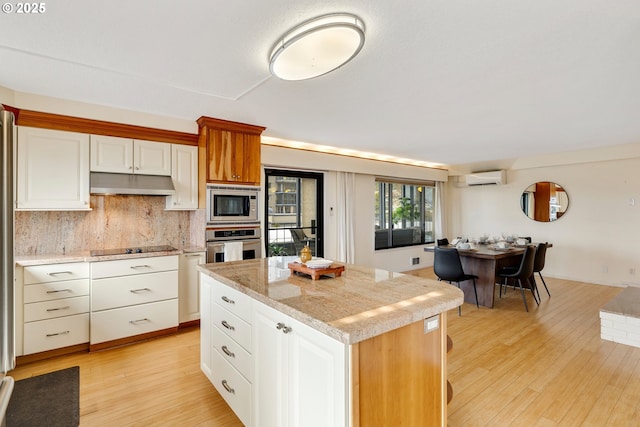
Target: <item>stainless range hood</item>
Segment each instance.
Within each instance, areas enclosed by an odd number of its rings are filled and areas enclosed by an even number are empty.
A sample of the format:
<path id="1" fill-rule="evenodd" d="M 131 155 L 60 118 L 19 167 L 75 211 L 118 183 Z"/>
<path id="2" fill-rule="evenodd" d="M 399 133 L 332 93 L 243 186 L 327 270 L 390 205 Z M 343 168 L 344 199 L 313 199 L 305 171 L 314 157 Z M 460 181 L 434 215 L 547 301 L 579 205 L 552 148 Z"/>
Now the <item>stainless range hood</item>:
<path id="1" fill-rule="evenodd" d="M 151 195 L 166 196 L 175 194 L 175 189 L 170 176 L 143 175 L 95 172 L 91 172 L 90 180 L 91 194 L 111 194 L 134 195 Z"/>

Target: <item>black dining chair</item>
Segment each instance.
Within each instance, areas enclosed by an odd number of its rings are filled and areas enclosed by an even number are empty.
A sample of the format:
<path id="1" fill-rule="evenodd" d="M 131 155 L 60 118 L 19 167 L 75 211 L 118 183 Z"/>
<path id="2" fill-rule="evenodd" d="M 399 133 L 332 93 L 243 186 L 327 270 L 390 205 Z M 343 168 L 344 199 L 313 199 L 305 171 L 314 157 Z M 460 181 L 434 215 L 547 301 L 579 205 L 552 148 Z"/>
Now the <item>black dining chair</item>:
<path id="1" fill-rule="evenodd" d="M 502 295 L 502 287 L 507 285 L 508 280 L 516 280 L 519 285 L 526 311 L 528 312 L 528 306 L 524 292 L 523 281 L 528 283 L 535 301 L 538 305 L 539 303 L 536 293 L 536 287 L 535 283 L 531 278 L 533 274 L 534 263 L 536 250 L 536 246 L 528 245 L 525 250 L 518 268 L 508 267 L 502 269 L 498 271 L 497 276 L 502 279 L 503 283 L 500 284 L 500 298 Z"/>
<path id="2" fill-rule="evenodd" d="M 437 246 L 448 246 L 449 244 L 449 242 L 447 238 L 437 239 Z"/>
<path id="3" fill-rule="evenodd" d="M 478 295 L 476 285 L 476 280 L 478 276 L 470 274 L 466 274 L 463 269 L 459 254 L 456 248 L 452 248 L 436 247 L 434 250 L 434 272 L 438 278 L 438 280 L 446 281 L 450 283 L 455 282 L 457 283 L 458 288 L 460 288 L 460 282 L 472 280 L 477 307 L 479 308 Z M 461 305 L 458 308 L 459 315 L 461 315 Z"/>
<path id="4" fill-rule="evenodd" d="M 539 273 L 538 274 L 541 280 L 549 297 L 550 297 L 550 293 L 545 281 L 541 273 L 544 268 L 545 264 L 546 254 L 548 243 L 539 243 L 536 250 L 536 255 L 534 261 L 534 267 L 532 277 L 532 279 L 535 283 L 535 273 Z M 539 292 L 538 293 L 538 299 L 540 299 Z M 537 290 L 537 283 L 536 288 Z"/>

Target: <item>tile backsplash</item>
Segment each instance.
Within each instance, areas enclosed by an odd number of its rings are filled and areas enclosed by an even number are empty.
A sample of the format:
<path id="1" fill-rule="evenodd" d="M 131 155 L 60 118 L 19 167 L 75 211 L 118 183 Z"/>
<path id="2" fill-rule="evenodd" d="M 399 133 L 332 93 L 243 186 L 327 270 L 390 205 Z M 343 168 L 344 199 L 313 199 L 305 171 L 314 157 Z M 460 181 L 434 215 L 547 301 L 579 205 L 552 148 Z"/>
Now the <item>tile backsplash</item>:
<path id="1" fill-rule="evenodd" d="M 204 210 L 188 211 L 165 211 L 165 196 L 91 195 L 91 211 L 16 211 L 15 236 L 16 256 L 46 254 L 61 254 L 96 249 L 122 248 L 133 246 L 172 245 L 177 247 L 194 246 L 204 246 L 204 235 L 206 223 Z"/>

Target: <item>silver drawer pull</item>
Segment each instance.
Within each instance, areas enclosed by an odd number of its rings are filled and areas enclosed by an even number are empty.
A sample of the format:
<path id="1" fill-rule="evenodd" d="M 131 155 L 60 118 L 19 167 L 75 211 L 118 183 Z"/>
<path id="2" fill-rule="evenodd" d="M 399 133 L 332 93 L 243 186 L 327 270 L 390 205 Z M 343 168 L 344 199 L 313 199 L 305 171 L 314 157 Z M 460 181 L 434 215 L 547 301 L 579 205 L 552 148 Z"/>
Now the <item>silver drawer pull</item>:
<path id="1" fill-rule="evenodd" d="M 185 257 L 198 257 L 201 255 L 197 253 L 194 254 L 185 254 Z"/>
<path id="2" fill-rule="evenodd" d="M 225 296 L 222 296 L 221 299 L 225 302 L 231 304 L 235 304 L 235 301 Z"/>
<path id="3" fill-rule="evenodd" d="M 134 289 L 130 290 L 131 293 L 148 292 L 152 291 L 151 290 L 150 288 L 142 288 L 138 289 Z"/>
<path id="4" fill-rule="evenodd" d="M 47 312 L 51 312 L 56 311 L 70 309 L 70 306 L 63 306 L 65 307 L 55 308 L 51 308 L 46 310 Z"/>
<path id="5" fill-rule="evenodd" d="M 227 356 L 235 358 L 235 354 L 229 350 L 226 346 L 222 346 L 222 350 Z"/>
<path id="6" fill-rule="evenodd" d="M 227 391 L 228 392 L 232 394 L 235 394 L 235 390 L 229 386 L 226 380 L 223 380 L 222 383 L 223 386 Z"/>
<path id="7" fill-rule="evenodd" d="M 280 323 L 277 323 L 276 329 L 281 330 L 282 330 L 282 332 L 286 334 L 292 331 L 292 328 L 288 326 L 287 327 L 284 323 L 278 322 Z"/>
<path id="8" fill-rule="evenodd" d="M 68 330 L 66 331 L 55 333 L 46 334 L 46 337 L 50 337 L 62 335 L 66 335 L 70 333 L 70 331 Z"/>
<path id="9" fill-rule="evenodd" d="M 47 294 L 51 294 L 63 292 L 72 292 L 72 290 L 70 289 L 62 289 L 60 290 L 52 290 L 46 291 Z"/>
<path id="10" fill-rule="evenodd" d="M 48 273 L 48 275 L 53 276 L 64 274 L 72 275 L 74 273 L 70 271 L 60 271 L 58 272 L 52 272 Z"/>
<path id="11" fill-rule="evenodd" d="M 149 322 L 151 321 L 147 318 L 143 318 L 143 319 L 134 320 L 130 320 L 129 323 L 132 324 L 136 324 L 144 322 Z"/>
<path id="12" fill-rule="evenodd" d="M 132 266 L 129 268 L 133 269 L 150 268 L 152 267 L 149 265 L 134 265 L 136 266 Z"/>
<path id="13" fill-rule="evenodd" d="M 235 329 L 235 327 L 231 325 L 225 320 L 224 319 L 221 323 L 224 327 L 232 331 L 236 330 Z"/>

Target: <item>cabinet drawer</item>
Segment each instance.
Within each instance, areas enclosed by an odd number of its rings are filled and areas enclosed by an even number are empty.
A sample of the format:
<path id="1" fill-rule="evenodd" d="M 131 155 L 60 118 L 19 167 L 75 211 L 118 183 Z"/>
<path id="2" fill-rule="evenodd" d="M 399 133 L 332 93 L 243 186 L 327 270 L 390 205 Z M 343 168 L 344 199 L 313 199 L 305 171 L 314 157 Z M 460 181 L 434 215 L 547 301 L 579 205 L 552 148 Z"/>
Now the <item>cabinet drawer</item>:
<path id="1" fill-rule="evenodd" d="M 93 280 L 91 282 L 91 310 L 96 311 L 178 298 L 178 271 L 167 271 L 162 272 L 140 275 L 115 277 Z"/>
<path id="2" fill-rule="evenodd" d="M 64 281 L 85 278 L 89 278 L 89 263 L 80 262 L 78 263 L 71 263 L 51 264 L 35 266 L 29 266 L 24 268 L 24 276 L 23 283 L 26 285 L 38 283 Z"/>
<path id="3" fill-rule="evenodd" d="M 222 332 L 231 338 L 247 350 L 251 354 L 251 325 L 218 305 L 214 304 L 212 308 L 212 321 L 215 327 L 219 328 Z"/>
<path id="4" fill-rule="evenodd" d="M 69 346 L 89 342 L 89 314 L 80 314 L 78 315 L 70 316 L 47 320 L 32 322 L 24 324 L 24 354 L 30 354 Z"/>
<path id="5" fill-rule="evenodd" d="M 252 359 L 251 354 L 247 352 L 244 348 L 217 328 L 216 326 L 212 328 L 212 346 L 219 352 L 221 356 L 234 366 L 249 382 L 252 382 Z"/>
<path id="6" fill-rule="evenodd" d="M 172 256 L 149 257 L 97 262 L 91 263 L 91 278 L 93 279 L 150 273 L 173 270 L 178 270 L 178 255 L 170 255 Z"/>
<path id="7" fill-rule="evenodd" d="M 212 297 L 214 302 L 218 304 L 245 321 L 250 323 L 251 315 L 251 298 L 247 295 L 232 288 L 213 279 Z"/>
<path id="8" fill-rule="evenodd" d="M 178 326 L 178 303 L 177 299 L 158 302 L 91 313 L 91 344 L 109 341 L 174 327 Z"/>
<path id="9" fill-rule="evenodd" d="M 32 303 L 24 305 L 24 322 L 29 322 L 55 318 L 85 313 L 89 313 L 89 296 L 81 296 L 81 297 L 61 299 L 50 301 Z"/>
<path id="10" fill-rule="evenodd" d="M 211 367 L 212 373 L 212 382 L 214 386 L 245 426 L 251 426 L 251 384 L 216 351 L 213 350 Z"/>
<path id="11" fill-rule="evenodd" d="M 84 279 L 37 284 L 25 286 L 23 290 L 24 294 L 24 303 L 32 303 L 36 302 L 47 301 L 80 296 L 89 295 L 89 279 Z"/>

